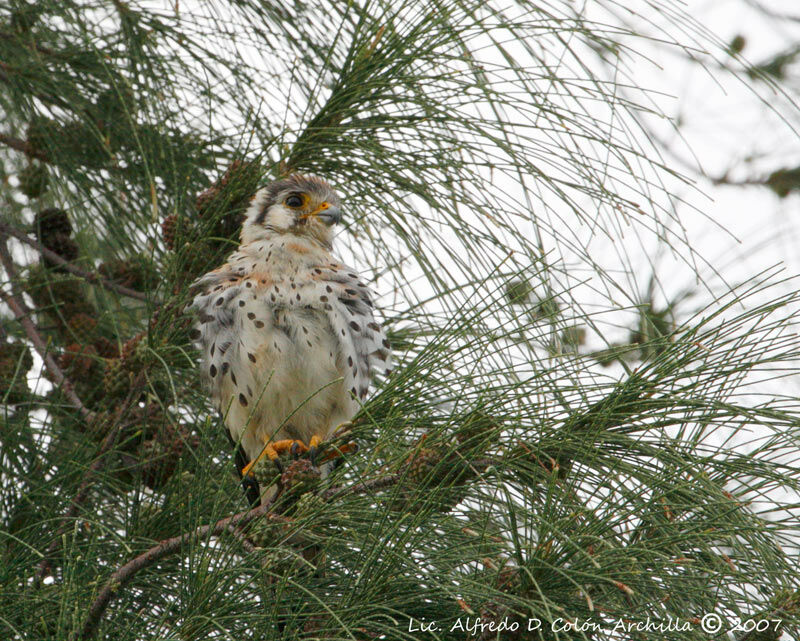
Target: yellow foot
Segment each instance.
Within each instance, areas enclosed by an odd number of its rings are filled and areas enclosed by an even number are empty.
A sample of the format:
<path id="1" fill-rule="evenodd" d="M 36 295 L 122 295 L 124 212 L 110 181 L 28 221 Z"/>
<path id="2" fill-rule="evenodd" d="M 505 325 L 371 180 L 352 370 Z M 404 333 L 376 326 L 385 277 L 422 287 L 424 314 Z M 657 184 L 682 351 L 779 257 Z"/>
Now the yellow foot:
<path id="1" fill-rule="evenodd" d="M 253 460 L 248 463 L 242 470 L 242 476 L 254 476 L 252 469 L 265 455 L 273 462 L 277 463 L 278 458 L 281 453 L 290 452 L 294 449 L 302 453 L 309 451 L 309 447 L 305 445 L 302 441 L 291 439 L 284 439 L 277 441 L 268 441 L 265 445 L 261 453 Z M 312 436 L 312 445 L 314 440 Z"/>

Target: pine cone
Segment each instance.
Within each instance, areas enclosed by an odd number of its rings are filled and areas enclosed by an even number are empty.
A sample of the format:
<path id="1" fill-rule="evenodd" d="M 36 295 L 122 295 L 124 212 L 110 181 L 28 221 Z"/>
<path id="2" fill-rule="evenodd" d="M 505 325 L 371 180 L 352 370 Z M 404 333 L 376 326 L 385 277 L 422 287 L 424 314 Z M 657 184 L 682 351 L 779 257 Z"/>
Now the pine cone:
<path id="1" fill-rule="evenodd" d="M 135 361 L 139 352 L 139 348 L 142 340 L 145 336 L 145 332 L 141 332 L 124 343 L 121 352 L 121 359 L 125 364 L 126 368 L 131 369 L 131 366 Z"/>
<path id="2" fill-rule="evenodd" d="M 53 323 L 61 330 L 66 329 L 66 321 L 76 315 L 81 314 L 93 315 L 95 312 L 84 293 L 82 280 L 69 274 L 39 266 L 32 266 L 30 270 L 26 290 L 31 295 L 39 311 L 47 314 L 49 321 Z M 64 338 L 66 342 L 74 342 L 73 338 L 68 334 Z"/>
<path id="3" fill-rule="evenodd" d="M 175 249 L 175 242 L 177 233 L 178 217 L 176 214 L 171 214 L 162 221 L 161 226 L 161 230 L 165 245 L 171 252 Z"/>
<path id="4" fill-rule="evenodd" d="M 73 230 L 67 214 L 63 209 L 57 208 L 47 208 L 37 213 L 34 220 L 34 230 L 40 242 L 44 242 L 43 238 L 52 234 L 63 234 L 69 237 Z"/>
<path id="5" fill-rule="evenodd" d="M 97 361 L 97 353 L 95 349 L 92 345 L 73 343 L 68 346 L 60 358 L 60 366 L 68 375 L 77 379 L 84 379 L 89 377 L 94 366 Z"/>
<path id="6" fill-rule="evenodd" d="M 286 491 L 290 490 L 294 493 L 302 493 L 307 492 L 316 487 L 321 477 L 320 471 L 307 459 L 300 459 L 291 462 L 281 476 L 281 483 Z"/>
<path id="7" fill-rule="evenodd" d="M 74 261 L 79 256 L 79 248 L 76 242 L 68 236 L 57 233 L 45 237 L 42 244 L 68 262 Z M 44 256 L 44 263 L 49 267 L 57 269 L 61 269 L 60 265 Z"/>
<path id="8" fill-rule="evenodd" d="M 77 244 L 70 236 L 72 232 L 72 226 L 66 213 L 63 209 L 55 208 L 47 208 L 37 213 L 34 222 L 34 230 L 38 240 L 46 247 L 68 261 L 75 260 L 79 254 L 79 248 Z M 54 262 L 44 257 L 43 263 L 50 267 L 59 268 Z"/>
<path id="9" fill-rule="evenodd" d="M 81 344 L 87 344 L 92 342 L 98 322 L 90 315 L 83 313 L 79 313 L 74 315 L 67 321 L 70 331 L 77 342 Z"/>
<path id="10" fill-rule="evenodd" d="M 122 358 L 116 358 L 108 361 L 106 365 L 106 369 L 103 381 L 103 387 L 106 397 L 109 399 L 122 398 L 127 392 L 131 383 L 129 373 L 124 369 Z"/>
<path id="11" fill-rule="evenodd" d="M 117 359 L 120 355 L 120 351 L 117 343 L 103 336 L 100 336 L 94 339 L 94 345 L 99 356 L 106 359 Z"/>
<path id="12" fill-rule="evenodd" d="M 416 484 L 436 482 L 446 471 L 439 471 L 432 476 L 431 473 L 443 459 L 442 455 L 438 450 L 429 448 L 421 448 L 413 457 L 408 464 L 409 466 L 408 478 L 409 482 Z"/>
<path id="13" fill-rule="evenodd" d="M 21 171 L 19 175 L 20 185 L 20 191 L 30 199 L 34 199 L 39 197 L 47 190 L 48 182 L 48 175 L 47 170 L 42 164 L 31 164 Z"/>

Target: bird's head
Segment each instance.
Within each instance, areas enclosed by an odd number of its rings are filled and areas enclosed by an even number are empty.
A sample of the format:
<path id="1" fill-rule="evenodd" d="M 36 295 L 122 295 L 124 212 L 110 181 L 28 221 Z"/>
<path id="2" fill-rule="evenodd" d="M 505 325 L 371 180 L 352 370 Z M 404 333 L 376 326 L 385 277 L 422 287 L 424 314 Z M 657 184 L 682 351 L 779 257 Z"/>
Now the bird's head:
<path id="1" fill-rule="evenodd" d="M 296 174 L 274 182 L 258 191 L 253 198 L 246 213 L 241 234 L 242 244 L 278 234 L 289 234 L 310 237 L 329 247 L 333 234 L 333 226 L 341 221 L 340 199 L 331 186 L 325 181 L 316 177 Z"/>

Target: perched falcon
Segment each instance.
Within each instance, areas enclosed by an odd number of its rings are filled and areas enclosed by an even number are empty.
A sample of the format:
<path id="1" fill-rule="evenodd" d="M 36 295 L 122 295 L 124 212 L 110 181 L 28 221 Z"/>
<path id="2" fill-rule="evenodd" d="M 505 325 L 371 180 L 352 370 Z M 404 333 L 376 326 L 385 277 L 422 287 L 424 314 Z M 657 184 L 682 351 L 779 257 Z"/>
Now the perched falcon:
<path id="1" fill-rule="evenodd" d="M 333 228 L 341 219 L 340 199 L 327 182 L 316 177 L 293 175 L 257 191 L 250 204 L 240 233 L 240 246 L 223 265 L 201 277 L 194 285 L 202 289 L 191 304 L 198 314 L 193 336 L 202 351 L 202 371 L 233 442 L 240 445 L 238 462 L 251 501 L 258 495 L 250 469 L 265 455 L 275 462 L 282 451 L 309 452 L 313 460 L 319 444 L 352 418 L 367 395 L 372 371 L 388 372 L 391 367 L 389 344 L 381 327 L 374 318 L 371 292 L 355 271 L 339 262 L 331 252 Z"/>

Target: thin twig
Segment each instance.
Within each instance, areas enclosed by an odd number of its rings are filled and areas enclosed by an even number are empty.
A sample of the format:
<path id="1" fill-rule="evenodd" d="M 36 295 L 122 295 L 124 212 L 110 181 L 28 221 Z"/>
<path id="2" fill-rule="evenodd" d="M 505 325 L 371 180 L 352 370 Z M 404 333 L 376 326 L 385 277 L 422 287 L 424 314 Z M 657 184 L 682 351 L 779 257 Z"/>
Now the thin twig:
<path id="1" fill-rule="evenodd" d="M 96 413 L 88 409 L 74 391 L 74 386 L 58 365 L 52 355 L 48 353 L 47 346 L 32 320 L 28 309 L 21 295 L 16 289 L 15 283 L 18 277 L 13 261 L 8 251 L 5 236 L 0 234 L 0 261 L 9 277 L 12 293 L 7 293 L 4 288 L 0 288 L 0 297 L 10 308 L 36 350 L 42 358 L 48 370 L 62 390 L 67 399 L 80 414 L 87 423 L 94 421 L 96 417 Z"/>
<path id="2" fill-rule="evenodd" d="M 28 156 L 45 162 L 49 160 L 48 156 L 44 151 L 37 149 L 27 141 L 0 132 L 0 142 L 15 150 L 22 152 Z"/>
<path id="3" fill-rule="evenodd" d="M 113 573 L 91 606 L 80 637 L 72 636 L 71 641 L 91 639 L 96 632 L 99 621 L 104 611 L 121 587 L 128 583 L 138 571 L 169 555 L 179 551 L 184 544 L 194 539 L 218 535 L 226 531 L 233 533 L 242 543 L 246 551 L 252 552 L 256 549 L 244 536 L 237 535 L 237 531 L 248 523 L 262 516 L 289 523 L 292 519 L 270 512 L 275 499 L 256 508 L 220 520 L 213 524 L 199 527 L 191 532 L 162 541 L 142 554 L 125 564 Z M 361 481 L 345 487 L 339 486 L 330 489 L 321 496 L 328 501 L 352 494 L 359 494 L 387 488 L 397 484 L 404 476 L 401 472 L 383 476 L 367 481 Z M 473 467 L 486 467 L 498 462 L 493 459 L 478 459 L 473 463 Z"/>
<path id="4" fill-rule="evenodd" d="M 109 280 L 104 279 L 94 273 L 89 272 L 77 267 L 23 232 L 0 221 L 0 234 L 10 235 L 35 249 L 45 257 L 62 267 L 67 271 L 86 280 L 91 283 L 99 285 L 106 289 L 131 298 L 146 302 L 151 300 L 146 294 L 115 283 Z M 161 304 L 157 301 L 153 301 L 156 305 Z"/>
<path id="5" fill-rule="evenodd" d="M 328 489 L 322 496 L 325 501 L 332 501 L 351 494 L 360 494 L 387 488 L 395 484 L 402 478 L 402 474 L 391 474 L 383 476 L 367 481 L 361 481 L 345 487 L 339 486 Z"/>
<path id="6" fill-rule="evenodd" d="M 275 520 L 286 521 L 285 517 L 268 513 L 273 503 L 269 502 L 253 509 L 224 518 L 213 524 L 199 527 L 192 531 L 179 536 L 164 540 L 122 566 L 112 574 L 92 604 L 80 635 L 72 634 L 71 641 L 91 639 L 95 634 L 102 614 L 121 588 L 133 579 L 139 571 L 166 557 L 179 551 L 183 545 L 193 540 L 219 535 L 233 527 L 240 527 L 262 516 Z"/>

